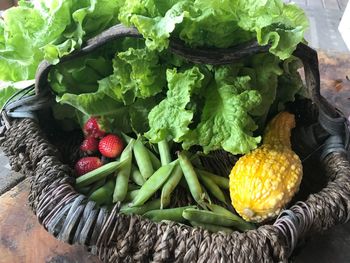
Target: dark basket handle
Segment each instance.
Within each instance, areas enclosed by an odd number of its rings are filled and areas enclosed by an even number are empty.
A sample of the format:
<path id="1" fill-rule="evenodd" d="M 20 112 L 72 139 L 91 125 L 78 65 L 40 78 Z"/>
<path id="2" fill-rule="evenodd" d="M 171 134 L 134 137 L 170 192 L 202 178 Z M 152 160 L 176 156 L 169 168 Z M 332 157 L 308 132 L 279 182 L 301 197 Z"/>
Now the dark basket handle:
<path id="1" fill-rule="evenodd" d="M 186 46 L 183 42 L 178 39 L 171 39 L 169 49 L 174 53 L 185 58 L 190 61 L 196 63 L 219 65 L 229 64 L 251 55 L 259 53 L 267 52 L 270 46 L 259 46 L 257 42 L 254 41 L 236 46 L 231 48 L 223 49 L 212 49 L 198 48 L 194 49 Z M 61 58 L 60 63 L 66 62 L 85 55 L 97 49 L 110 41 L 126 37 L 141 38 L 143 36 L 133 27 L 127 27 L 121 24 L 118 24 L 108 29 L 87 41 L 86 45 L 79 50 Z M 36 92 L 39 93 L 46 89 L 48 84 L 48 75 L 50 70 L 53 65 L 46 61 L 43 61 L 39 66 L 36 75 Z"/>

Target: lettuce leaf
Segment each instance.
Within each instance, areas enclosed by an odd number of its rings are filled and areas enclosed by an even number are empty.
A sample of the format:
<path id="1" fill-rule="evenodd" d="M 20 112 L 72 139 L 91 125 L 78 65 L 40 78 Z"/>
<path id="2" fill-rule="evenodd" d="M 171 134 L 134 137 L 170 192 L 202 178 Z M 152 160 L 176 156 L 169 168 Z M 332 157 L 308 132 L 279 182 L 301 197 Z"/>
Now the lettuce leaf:
<path id="1" fill-rule="evenodd" d="M 142 134 L 149 130 L 148 116 L 152 108 L 153 108 L 157 105 L 159 101 L 156 97 L 152 97 L 144 99 L 138 99 L 133 103 L 127 106 L 107 96 L 101 89 L 94 93 L 87 93 L 78 95 L 65 93 L 58 101 L 64 105 L 69 105 L 80 112 L 84 116 L 99 116 L 101 124 L 102 124 L 107 132 L 118 133 L 121 131 L 125 133 L 134 132 L 138 134 Z M 69 117 L 64 113 L 69 111 L 65 108 L 59 107 L 56 111 L 56 117 L 60 119 L 63 118 L 59 116 Z M 72 114 L 71 118 L 81 118 L 81 116 L 74 114 Z"/>
<path id="2" fill-rule="evenodd" d="M 134 98 L 145 98 L 153 96 L 160 92 L 166 83 L 165 76 L 165 68 L 159 64 L 159 55 L 145 48 L 139 49 L 130 48 L 127 51 L 118 53 L 113 62 L 115 77 L 120 84 L 122 93 L 132 92 Z"/>
<path id="3" fill-rule="evenodd" d="M 162 101 L 150 112 L 148 117 L 149 119 L 150 130 L 144 135 L 147 137 L 153 142 L 158 142 L 165 139 L 178 142 L 182 141 L 182 137 L 188 133 L 189 129 L 188 127 L 192 120 L 195 111 L 186 108 L 191 99 L 191 95 L 198 89 L 202 87 L 201 86 L 204 76 L 196 66 L 183 72 L 179 72 L 175 69 L 167 71 L 168 90 L 166 98 Z"/>
<path id="4" fill-rule="evenodd" d="M 77 95 L 75 94 L 65 93 L 57 102 L 68 104 L 79 110 L 83 113 L 90 116 L 97 116 L 114 114 L 119 111 L 122 106 L 122 103 L 116 101 L 110 98 L 101 92 L 97 92 L 93 93 L 86 93 Z"/>
<path id="5" fill-rule="evenodd" d="M 152 18 L 145 16 L 137 15 L 131 16 L 130 23 L 138 28 L 138 29 L 146 38 L 146 44 L 149 49 L 153 50 L 157 49 L 162 50 L 168 47 L 169 41 L 170 33 L 174 31 L 176 25 L 182 22 L 187 13 L 182 6 L 185 2 L 181 2 L 176 4 L 170 9 L 165 13 L 164 17 L 158 17 Z"/>
<path id="6" fill-rule="evenodd" d="M 219 149 L 223 149 L 234 154 L 240 154 L 249 152 L 252 149 L 256 148 L 261 139 L 258 137 L 252 137 L 253 132 L 257 127 L 252 118 L 248 113 L 252 109 L 261 103 L 261 97 L 258 91 L 250 89 L 250 78 L 247 76 L 230 79 L 225 78 L 226 67 L 217 68 L 214 79 L 203 93 L 206 100 L 201 117 L 201 121 L 195 129 L 190 131 L 183 139 L 183 148 L 187 149 L 191 146 L 196 145 L 202 146 L 204 153 Z"/>
<path id="7" fill-rule="evenodd" d="M 17 92 L 20 90 L 16 88 L 11 85 L 10 86 L 4 87 L 0 87 L 0 110 L 4 106 L 8 99 Z"/>
<path id="8" fill-rule="evenodd" d="M 298 94 L 304 97 L 308 97 L 307 91 L 304 86 L 302 79 L 298 71 L 303 65 L 300 59 L 293 56 L 283 62 L 283 73 L 278 79 L 278 87 L 275 101 L 274 106 L 276 111 L 284 110 L 284 104 L 288 102 L 293 102 L 297 94 Z"/>
<path id="9" fill-rule="evenodd" d="M 280 59 L 270 54 L 266 53 L 267 54 L 258 54 L 247 60 L 246 59 L 245 66 L 248 67 L 247 72 L 244 72 L 246 68 L 242 70 L 245 74 L 242 75 L 249 75 L 251 79 L 251 85 L 255 90 L 259 91 L 260 95 L 262 98 L 261 103 L 255 106 L 250 112 L 253 116 L 263 116 L 267 114 L 272 104 L 276 98 L 277 89 L 278 85 L 278 77 L 282 75 L 283 71 L 280 66 Z"/>
<path id="10" fill-rule="evenodd" d="M 107 76 L 112 73 L 112 64 L 111 60 L 100 55 L 93 55 L 93 54 L 87 57 L 84 57 L 60 64 L 50 71 L 49 78 L 52 90 L 54 91 L 56 95 L 61 96 L 67 93 L 77 94 L 88 93 L 94 92 L 98 90 L 98 80 Z"/>
<path id="11" fill-rule="evenodd" d="M 260 141 L 260 137 L 253 137 L 252 134 L 257 127 L 248 112 L 261 103 L 262 98 L 259 92 L 250 88 L 250 76 L 241 77 L 233 75 L 236 67 L 224 66 L 215 69 L 215 78 L 207 86 L 203 85 L 205 76 L 196 66 L 181 73 L 174 70 L 167 70 L 167 79 L 169 86 L 166 98 L 150 112 L 149 117 L 150 129 L 145 135 L 153 142 L 158 142 L 165 139 L 177 142 L 182 142 L 183 149 L 187 149 L 195 145 L 202 146 L 204 153 L 219 149 L 223 149 L 234 154 L 240 153 L 245 153 L 256 147 Z M 202 110 L 198 107 L 196 94 L 200 94 L 203 98 L 205 102 Z M 198 124 L 194 123 L 194 114 L 200 110 L 200 120 Z M 190 124 L 194 124 L 197 127 L 192 128 Z"/>
<path id="12" fill-rule="evenodd" d="M 171 35 L 179 37 L 191 46 L 211 46 L 224 48 L 255 39 L 262 45 L 271 44 L 270 52 L 282 59 L 288 58 L 295 49 L 297 44 L 302 41 L 304 33 L 308 26 L 308 22 L 303 10 L 293 4 L 285 4 L 279 0 L 223 0 L 219 2 L 210 0 L 184 0 L 180 1 L 166 0 L 140 1 L 130 1 L 120 9 L 119 18 L 123 24 L 136 26 L 146 39 L 146 43 L 149 48 L 162 50 L 167 47 Z"/>
<path id="13" fill-rule="evenodd" d="M 149 97 L 151 98 L 142 99 L 138 99 L 132 104 L 128 107 L 129 114 L 130 118 L 130 123 L 132 128 L 135 133 L 139 134 L 143 134 L 149 130 L 150 129 L 148 116 L 152 109 L 159 103 L 159 99 L 156 97 Z"/>
<path id="14" fill-rule="evenodd" d="M 119 10 L 124 1 L 94 0 L 37 0 L 32 3 L 25 1 L 19 1 L 19 7 L 11 8 L 4 12 L 3 16 L 4 20 L 0 20 L 0 79 L 16 81 L 30 79 L 34 78 L 37 66 L 44 58 L 54 64 L 58 63 L 60 57 L 70 53 L 81 46 L 84 40 L 92 36 L 117 23 Z"/>

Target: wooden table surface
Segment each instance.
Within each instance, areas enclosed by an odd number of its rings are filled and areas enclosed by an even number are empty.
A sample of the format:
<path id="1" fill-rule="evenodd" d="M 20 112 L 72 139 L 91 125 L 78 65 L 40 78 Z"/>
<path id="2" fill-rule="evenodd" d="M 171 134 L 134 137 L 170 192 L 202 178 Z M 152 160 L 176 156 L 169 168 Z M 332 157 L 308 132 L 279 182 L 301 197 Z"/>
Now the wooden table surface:
<path id="1" fill-rule="evenodd" d="M 84 251 L 82 247 L 67 245 L 55 239 L 47 233 L 39 223 L 27 204 L 27 198 L 29 190 L 29 185 L 26 179 L 8 191 L 0 196 L 0 263 L 36 263 L 47 262 L 56 263 L 60 262 L 69 263 L 77 262 L 92 263 L 100 262 L 97 258 Z M 350 116 L 350 81 L 346 79 L 346 75 L 350 77 L 350 54 L 337 53 L 329 54 L 319 52 L 320 64 L 320 69 L 323 89 L 322 93 L 332 104 L 336 105 Z M 350 262 L 350 223 L 343 226 L 339 226 L 325 233 L 314 237 L 308 242 L 303 247 L 292 261 L 301 263 L 304 262 L 330 262 L 337 263 Z M 13 178 L 18 178 L 18 175 L 6 179 L 7 182 Z"/>

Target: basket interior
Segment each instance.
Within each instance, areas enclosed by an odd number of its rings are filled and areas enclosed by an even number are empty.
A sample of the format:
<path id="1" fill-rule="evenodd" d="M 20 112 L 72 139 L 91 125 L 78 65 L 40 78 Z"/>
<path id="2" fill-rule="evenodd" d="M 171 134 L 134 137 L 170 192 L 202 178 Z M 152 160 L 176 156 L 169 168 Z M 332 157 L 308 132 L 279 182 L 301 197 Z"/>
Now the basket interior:
<path id="1" fill-rule="evenodd" d="M 322 145 L 318 145 L 312 148 L 305 146 L 305 140 L 310 139 L 300 136 L 300 130 L 314 125 L 318 123 L 318 111 L 316 106 L 310 99 L 299 98 L 295 102 L 287 104 L 287 110 L 295 115 L 296 119 L 296 127 L 292 133 L 292 145 L 293 149 L 298 155 L 302 161 L 303 167 L 303 178 L 298 192 L 288 206 L 289 207 L 298 201 L 305 201 L 310 194 L 318 192 L 325 187 L 329 179 L 325 175 L 323 167 L 320 164 L 320 154 Z M 68 165 L 73 168 L 76 161 L 85 155 L 78 149 L 84 137 L 82 133 L 81 129 L 75 129 L 68 132 L 61 129 L 61 124 L 52 117 L 52 112 L 47 110 L 39 112 L 40 125 L 46 135 L 48 140 L 59 150 L 61 162 Z M 228 176 L 233 164 L 238 160 L 239 156 L 235 156 L 223 151 L 216 151 L 206 156 L 202 156 L 200 160 L 203 166 L 207 169 L 215 173 Z M 176 192 L 172 197 L 172 207 L 188 205 L 194 201 L 184 188 L 178 187 Z M 272 220 L 268 222 L 264 222 L 264 224 L 271 224 L 275 221 Z M 214 204 L 217 201 L 213 200 Z"/>

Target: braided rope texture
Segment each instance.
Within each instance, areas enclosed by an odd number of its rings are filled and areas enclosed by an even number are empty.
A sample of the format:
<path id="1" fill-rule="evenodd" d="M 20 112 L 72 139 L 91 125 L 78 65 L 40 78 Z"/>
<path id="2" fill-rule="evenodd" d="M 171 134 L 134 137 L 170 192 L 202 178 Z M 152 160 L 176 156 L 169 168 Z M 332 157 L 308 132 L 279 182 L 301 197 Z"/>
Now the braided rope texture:
<path id="1" fill-rule="evenodd" d="M 63 154 L 49 142 L 37 123 L 28 119 L 14 121 L 6 134 L 6 138 L 1 145 L 9 158 L 13 169 L 22 173 L 30 178 L 31 184 L 29 202 L 39 221 L 47 231 L 64 242 L 84 245 L 91 252 L 105 262 L 286 262 L 299 238 L 304 235 L 327 229 L 334 225 L 348 221 L 350 213 L 350 166 L 344 153 L 332 153 L 323 161 L 329 178 L 329 184 L 319 193 L 311 194 L 305 202 L 299 202 L 281 214 L 273 225 L 264 225 L 255 230 L 243 233 L 235 232 L 231 234 L 217 233 L 211 233 L 206 230 L 195 228 L 172 222 L 155 223 L 137 216 L 131 216 L 118 213 L 121 204 L 116 204 L 111 212 L 98 207 L 84 196 L 76 192 L 73 186 L 75 181 L 71 168 L 61 162 Z"/>

